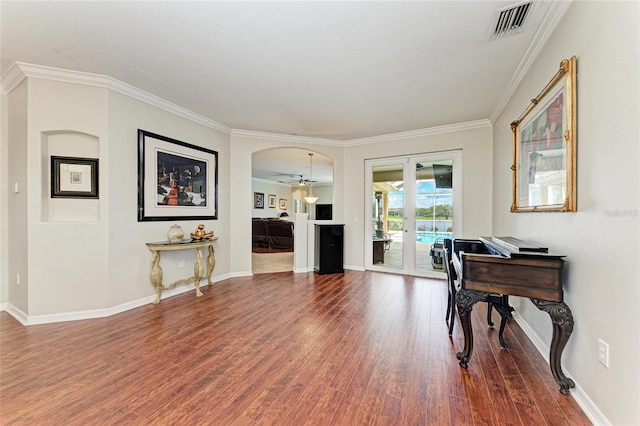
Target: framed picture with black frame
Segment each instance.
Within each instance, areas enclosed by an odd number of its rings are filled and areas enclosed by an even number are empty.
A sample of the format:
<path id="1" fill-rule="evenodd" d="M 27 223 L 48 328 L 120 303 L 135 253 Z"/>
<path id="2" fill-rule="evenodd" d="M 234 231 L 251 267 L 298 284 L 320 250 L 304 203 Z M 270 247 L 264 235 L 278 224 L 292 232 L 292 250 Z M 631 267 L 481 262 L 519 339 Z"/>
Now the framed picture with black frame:
<path id="1" fill-rule="evenodd" d="M 254 192 L 254 208 L 257 209 L 264 209 L 265 206 L 264 201 L 264 193 Z"/>
<path id="2" fill-rule="evenodd" d="M 51 198 L 99 198 L 99 159 L 71 157 L 51 156 Z"/>
<path id="3" fill-rule="evenodd" d="M 210 220 L 216 220 L 218 216 L 218 152 L 212 150 L 139 129 L 138 134 L 138 221 Z"/>

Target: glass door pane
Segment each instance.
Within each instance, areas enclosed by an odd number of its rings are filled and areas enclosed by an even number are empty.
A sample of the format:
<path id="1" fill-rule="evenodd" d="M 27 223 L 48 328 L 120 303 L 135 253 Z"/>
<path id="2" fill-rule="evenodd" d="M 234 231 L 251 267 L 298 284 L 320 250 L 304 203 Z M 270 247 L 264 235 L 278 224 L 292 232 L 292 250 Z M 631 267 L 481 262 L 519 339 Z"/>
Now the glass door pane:
<path id="1" fill-rule="evenodd" d="M 462 154 L 459 150 L 410 156 L 370 160 L 365 161 L 365 170 L 369 202 L 366 207 L 367 229 L 365 236 L 365 265 L 367 269 L 429 277 L 442 277 L 444 273 L 442 245 L 444 238 L 453 236 L 455 222 L 456 234 L 461 232 L 461 200 L 460 193 L 462 173 L 461 166 Z"/>
<path id="2" fill-rule="evenodd" d="M 453 160 L 444 160 L 433 161 L 426 158 L 415 163 L 415 258 L 416 272 L 435 271 L 440 272 L 444 271 L 442 247 L 444 238 L 450 238 L 453 234 L 453 191 L 452 187 L 453 173 Z"/>
<path id="3" fill-rule="evenodd" d="M 394 164 L 374 165 L 371 170 L 371 205 L 372 265 L 374 269 L 380 268 L 403 269 L 403 246 L 404 214 L 405 210 L 404 203 L 404 164 L 399 162 Z"/>

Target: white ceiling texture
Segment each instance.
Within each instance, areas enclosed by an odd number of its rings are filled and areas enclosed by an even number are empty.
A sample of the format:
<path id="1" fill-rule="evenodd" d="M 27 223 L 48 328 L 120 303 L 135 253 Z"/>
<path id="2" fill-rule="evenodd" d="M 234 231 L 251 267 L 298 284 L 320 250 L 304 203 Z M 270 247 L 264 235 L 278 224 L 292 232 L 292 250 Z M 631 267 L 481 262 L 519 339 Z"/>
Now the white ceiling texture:
<path id="1" fill-rule="evenodd" d="M 0 1 L 0 75 L 4 75 L 14 61 L 107 75 L 201 115 L 231 129 L 313 137 L 345 142 L 395 133 L 495 118 L 522 75 L 567 8 L 567 2 L 533 1 L 521 30 L 505 37 L 492 37 L 500 10 L 523 2 L 513 1 L 415 1 L 411 2 L 319 1 L 246 2 L 242 1 L 69 1 L 5 1 Z"/>

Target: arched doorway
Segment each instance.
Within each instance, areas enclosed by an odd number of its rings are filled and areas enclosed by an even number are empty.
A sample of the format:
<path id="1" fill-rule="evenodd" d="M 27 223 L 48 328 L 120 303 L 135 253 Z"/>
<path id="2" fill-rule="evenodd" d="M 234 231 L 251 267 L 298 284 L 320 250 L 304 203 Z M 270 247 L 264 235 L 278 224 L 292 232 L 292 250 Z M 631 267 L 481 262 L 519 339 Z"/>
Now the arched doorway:
<path id="1" fill-rule="evenodd" d="M 274 148 L 256 152 L 252 155 L 252 186 L 251 190 L 252 204 L 252 273 L 293 271 L 293 214 L 298 213 L 309 213 L 309 219 L 315 219 L 315 208 L 317 204 L 325 205 L 333 203 L 333 159 L 323 154 L 302 148 L 292 147 Z M 319 199 L 313 205 L 306 203 L 303 199 L 311 192 Z"/>

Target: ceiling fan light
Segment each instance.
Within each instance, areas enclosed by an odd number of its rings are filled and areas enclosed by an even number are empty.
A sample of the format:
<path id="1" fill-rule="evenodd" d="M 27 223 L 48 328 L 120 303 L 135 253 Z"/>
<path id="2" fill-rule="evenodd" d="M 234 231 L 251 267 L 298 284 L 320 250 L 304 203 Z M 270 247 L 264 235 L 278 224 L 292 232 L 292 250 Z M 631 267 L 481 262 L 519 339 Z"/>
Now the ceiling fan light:
<path id="1" fill-rule="evenodd" d="M 319 198 L 312 195 L 310 196 L 304 197 L 305 202 L 309 204 L 314 204 L 318 199 Z"/>

